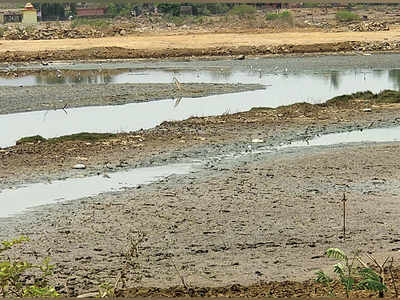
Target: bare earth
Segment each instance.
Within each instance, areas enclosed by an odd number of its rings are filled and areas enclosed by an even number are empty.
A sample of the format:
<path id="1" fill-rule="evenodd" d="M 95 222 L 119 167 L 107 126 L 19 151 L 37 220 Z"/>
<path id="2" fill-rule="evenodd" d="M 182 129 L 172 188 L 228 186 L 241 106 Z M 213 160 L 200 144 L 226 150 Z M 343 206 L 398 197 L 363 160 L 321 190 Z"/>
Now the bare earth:
<path id="1" fill-rule="evenodd" d="M 143 36 L 112 37 L 92 39 L 74 39 L 35 41 L 16 41 L 4 40 L 0 42 L 1 45 L 0 52 L 13 51 L 24 51 L 28 50 L 33 51 L 60 50 L 77 50 L 104 47 L 120 47 L 130 49 L 138 49 L 150 51 L 155 50 L 172 48 L 179 49 L 192 49 L 216 47 L 230 47 L 251 46 L 274 45 L 288 44 L 295 45 L 307 45 L 319 43 L 333 43 L 353 41 L 363 41 L 368 42 L 400 39 L 400 29 L 396 28 L 389 31 L 367 32 L 307 32 L 303 31 L 295 32 L 265 33 L 261 32 L 223 33 L 213 33 L 193 34 L 189 33 L 165 34 L 147 34 Z"/>
<path id="2" fill-rule="evenodd" d="M 172 34 L 165 33 L 125 36 L 127 37 L 111 37 L 91 39 L 35 40 L 0 40 L 0 60 L 9 62 L 16 61 L 90 59 L 143 58 L 207 56 L 254 55 L 259 55 L 291 53 L 302 53 L 368 51 L 396 51 L 400 49 L 400 30 L 397 26 L 388 31 L 366 32 L 324 32 L 301 30 L 301 29 L 291 32 L 267 33 L 253 29 L 238 33 L 193 33 L 187 32 Z"/>

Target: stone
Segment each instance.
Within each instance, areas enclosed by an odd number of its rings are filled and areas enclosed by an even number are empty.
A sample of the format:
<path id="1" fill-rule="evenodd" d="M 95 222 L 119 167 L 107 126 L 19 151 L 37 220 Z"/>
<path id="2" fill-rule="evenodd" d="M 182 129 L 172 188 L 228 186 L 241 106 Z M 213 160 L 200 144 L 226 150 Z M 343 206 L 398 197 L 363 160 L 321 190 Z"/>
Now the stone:
<path id="1" fill-rule="evenodd" d="M 83 164 L 75 164 L 73 167 L 73 169 L 86 169 L 86 166 Z"/>
<path id="2" fill-rule="evenodd" d="M 96 298 L 100 295 L 99 294 L 98 292 L 91 292 L 83 294 L 77 296 L 77 298 Z"/>
<path id="3" fill-rule="evenodd" d="M 261 139 L 254 139 L 253 138 L 252 143 L 262 143 L 265 141 Z"/>

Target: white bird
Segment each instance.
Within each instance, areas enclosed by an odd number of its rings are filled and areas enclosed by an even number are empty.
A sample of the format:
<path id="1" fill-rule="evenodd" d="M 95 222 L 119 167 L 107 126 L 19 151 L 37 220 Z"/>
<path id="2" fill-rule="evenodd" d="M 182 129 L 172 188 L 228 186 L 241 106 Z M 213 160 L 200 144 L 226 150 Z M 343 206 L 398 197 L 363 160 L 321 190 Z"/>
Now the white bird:
<path id="1" fill-rule="evenodd" d="M 177 107 L 182 99 L 182 97 L 178 97 L 175 102 L 174 107 L 175 109 Z"/>
<path id="2" fill-rule="evenodd" d="M 58 69 L 56 71 L 56 76 L 57 78 L 61 78 L 62 76 L 62 71 Z"/>
<path id="3" fill-rule="evenodd" d="M 180 90 L 183 89 L 181 87 L 181 83 L 179 82 L 175 76 L 174 75 L 173 79 L 177 88 Z"/>

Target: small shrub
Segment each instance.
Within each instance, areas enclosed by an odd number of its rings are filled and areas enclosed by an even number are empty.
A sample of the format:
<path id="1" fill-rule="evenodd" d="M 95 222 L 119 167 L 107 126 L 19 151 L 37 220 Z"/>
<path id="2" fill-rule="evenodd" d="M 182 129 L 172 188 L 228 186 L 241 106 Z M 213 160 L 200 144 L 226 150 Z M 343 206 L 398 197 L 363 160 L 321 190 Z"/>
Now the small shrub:
<path id="1" fill-rule="evenodd" d="M 360 16 L 350 11 L 345 10 L 341 10 L 336 13 L 336 19 L 341 22 L 347 22 L 356 21 L 360 19 Z"/>
<path id="2" fill-rule="evenodd" d="M 319 3 L 309 2 L 305 2 L 302 7 L 307 8 L 315 8 L 320 6 L 320 5 Z"/>
<path id="3" fill-rule="evenodd" d="M 292 14 L 288 11 L 284 11 L 280 13 L 269 13 L 266 15 L 266 19 L 269 20 L 286 19 L 290 17 L 291 15 Z"/>
<path id="4" fill-rule="evenodd" d="M 186 20 L 186 18 L 182 16 L 172 16 L 169 20 L 177 26 L 179 26 L 184 25 L 184 24 Z"/>
<path id="5" fill-rule="evenodd" d="M 193 21 L 194 24 L 201 24 L 205 23 L 205 17 L 201 16 L 197 16 L 199 17 L 195 17 Z"/>
<path id="6" fill-rule="evenodd" d="M 158 11 L 162 14 L 170 15 L 175 16 L 179 16 L 180 14 L 180 6 L 182 6 L 178 3 L 161 3 L 157 5 Z"/>
<path id="7" fill-rule="evenodd" d="M 81 18 L 77 18 L 73 20 L 72 21 L 71 25 L 73 29 L 74 28 L 82 26 L 89 26 L 101 29 L 107 28 L 110 24 L 108 20 L 104 19 L 93 19 Z"/>
<path id="8" fill-rule="evenodd" d="M 292 15 L 289 11 L 284 11 L 280 13 L 268 13 L 266 16 L 266 20 L 271 21 L 289 23 L 287 24 L 293 25 L 294 23 L 294 19 Z"/>
<path id="9" fill-rule="evenodd" d="M 256 13 L 256 9 L 254 6 L 246 5 L 235 5 L 229 12 L 229 14 L 236 15 L 240 16 L 241 17 L 252 15 Z"/>
<path id="10" fill-rule="evenodd" d="M 338 277 L 341 284 L 343 285 L 347 298 L 350 298 L 350 295 L 353 290 L 363 290 L 378 291 L 380 294 L 387 290 L 386 286 L 383 282 L 381 276 L 371 269 L 367 267 L 365 263 L 363 263 L 358 253 L 357 253 L 351 257 L 347 256 L 343 251 L 337 248 L 329 248 L 326 252 L 326 256 L 338 260 L 339 262 L 333 266 L 333 271 Z M 332 279 L 322 271 L 318 271 L 316 281 L 323 284 L 329 288 L 329 296 L 335 296 L 332 287 L 333 279 Z"/>
<path id="11" fill-rule="evenodd" d="M 2 252 L 11 249 L 14 245 L 22 243 L 30 239 L 23 237 L 18 238 L 11 241 L 5 241 L 1 242 L 0 251 L 0 297 L 56 297 L 60 295 L 53 289 L 55 288 L 48 285 L 48 278 L 52 273 L 53 266 L 49 264 L 49 260 L 45 259 L 42 265 L 37 265 L 24 261 L 17 261 L 10 260 L 10 258 L 1 256 Z M 33 278 L 32 283 L 27 282 L 27 277 Z M 35 275 L 38 271 L 39 275 Z"/>
<path id="12" fill-rule="evenodd" d="M 3 37 L 6 31 L 6 27 L 0 26 L 0 37 Z"/>
<path id="13" fill-rule="evenodd" d="M 224 14 L 228 12 L 229 10 L 230 9 L 228 4 L 222 3 L 218 2 L 220 3 L 208 3 L 207 5 L 207 9 L 211 12 L 209 13 L 216 14 Z"/>

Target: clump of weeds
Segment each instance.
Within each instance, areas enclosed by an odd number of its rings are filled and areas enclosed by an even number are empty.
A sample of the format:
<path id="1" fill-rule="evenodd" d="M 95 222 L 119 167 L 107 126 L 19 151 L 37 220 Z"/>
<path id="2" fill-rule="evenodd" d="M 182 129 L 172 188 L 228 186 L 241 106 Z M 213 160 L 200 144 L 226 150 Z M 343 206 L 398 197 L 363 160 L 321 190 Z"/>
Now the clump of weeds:
<path id="1" fill-rule="evenodd" d="M 379 297 L 383 297 L 385 292 L 388 290 L 385 284 L 384 272 L 383 271 L 384 266 L 388 260 L 388 257 L 383 264 L 379 264 L 375 258 L 369 255 L 368 256 L 371 260 L 379 269 L 379 275 L 362 260 L 358 252 L 354 253 L 351 257 L 347 255 L 341 250 L 337 248 L 329 248 L 326 252 L 326 256 L 340 261 L 333 266 L 333 273 L 337 276 L 345 291 L 346 297 L 350 298 L 352 290 L 366 290 L 378 292 Z M 333 284 L 335 281 L 321 270 L 316 273 L 316 281 L 326 286 L 328 289 L 329 296 L 335 296 L 334 291 Z"/>
<path id="2" fill-rule="evenodd" d="M 0 297 L 11 297 L 15 298 L 28 297 L 55 297 L 59 296 L 54 287 L 50 286 L 48 283 L 48 278 L 52 273 L 54 266 L 49 264 L 49 260 L 48 258 L 43 261 L 41 265 L 33 264 L 27 261 L 13 260 L 2 254 L 17 244 L 30 240 L 25 237 L 21 237 L 10 241 L 2 241 L 0 248 Z"/>
<path id="3" fill-rule="evenodd" d="M 127 236 L 127 246 L 121 254 L 122 260 L 122 268 L 117 277 L 114 283 L 106 282 L 100 285 L 99 288 L 98 297 L 102 298 L 107 297 L 112 297 L 119 296 L 121 292 L 126 286 L 126 280 L 129 274 L 129 279 L 133 280 L 136 284 L 140 283 L 142 279 L 142 272 L 141 265 L 139 261 L 140 255 L 140 246 L 145 240 L 146 236 L 143 232 L 139 231 L 130 231 Z"/>

